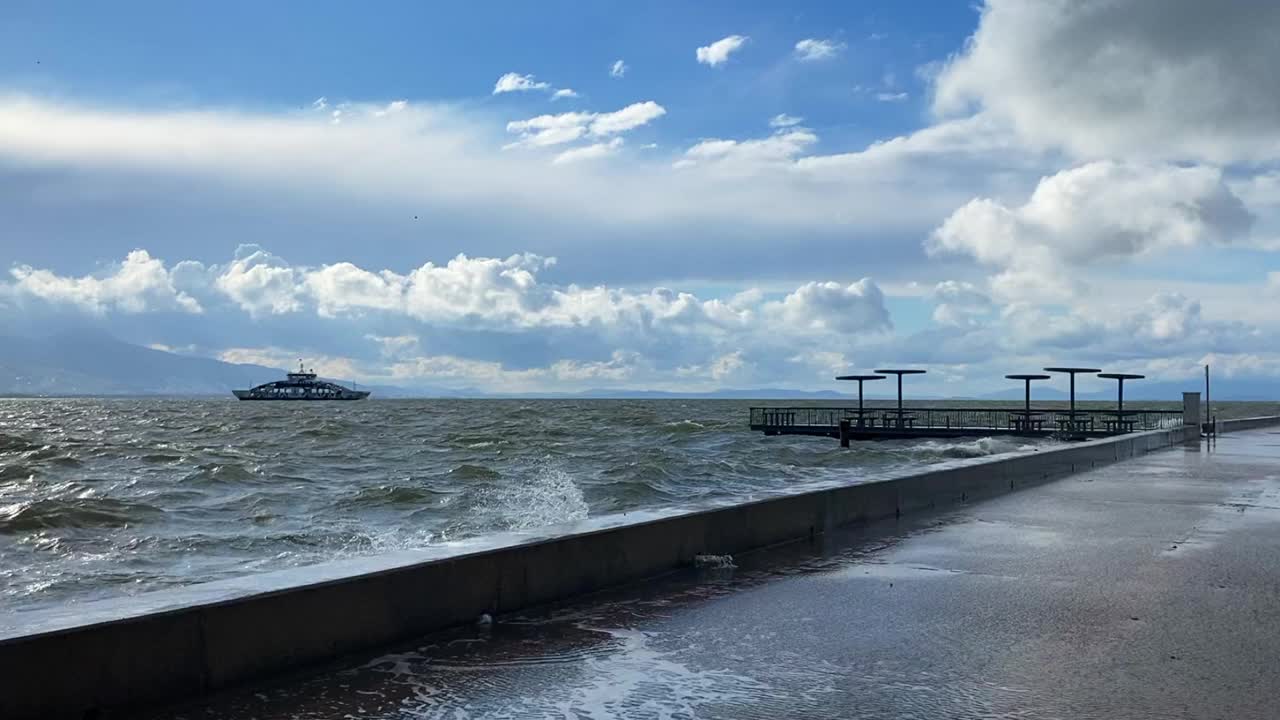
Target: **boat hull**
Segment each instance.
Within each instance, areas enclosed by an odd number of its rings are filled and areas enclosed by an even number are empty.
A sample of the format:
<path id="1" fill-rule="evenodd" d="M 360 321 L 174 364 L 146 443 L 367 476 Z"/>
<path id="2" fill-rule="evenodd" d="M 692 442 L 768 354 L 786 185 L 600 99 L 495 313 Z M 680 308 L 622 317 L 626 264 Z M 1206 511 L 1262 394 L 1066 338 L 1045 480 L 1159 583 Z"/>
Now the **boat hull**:
<path id="1" fill-rule="evenodd" d="M 283 396 L 277 397 L 255 396 L 248 390 L 236 390 L 232 393 L 241 401 L 278 401 L 282 402 L 293 401 L 319 402 L 324 401 L 353 401 L 366 399 L 370 393 L 366 391 L 352 391 L 351 393 L 332 397 L 295 397 Z"/>

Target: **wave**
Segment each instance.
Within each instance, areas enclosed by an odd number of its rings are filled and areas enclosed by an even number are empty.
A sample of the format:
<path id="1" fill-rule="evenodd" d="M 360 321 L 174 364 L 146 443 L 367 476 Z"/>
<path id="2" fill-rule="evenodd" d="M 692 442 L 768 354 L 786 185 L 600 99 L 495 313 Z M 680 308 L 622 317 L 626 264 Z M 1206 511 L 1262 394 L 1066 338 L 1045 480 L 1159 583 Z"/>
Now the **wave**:
<path id="1" fill-rule="evenodd" d="M 500 472 L 486 466 L 470 464 L 461 464 L 451 469 L 447 475 L 452 479 L 475 480 L 496 480 L 502 476 Z"/>
<path id="2" fill-rule="evenodd" d="M 946 458 L 960 459 L 981 457 L 1012 452 L 1033 450 L 1037 445 L 1023 440 L 1001 437 L 984 437 L 966 441 L 928 441 L 920 444 L 920 453 L 936 455 Z"/>
<path id="3" fill-rule="evenodd" d="M 42 445 L 36 444 L 25 438 L 17 436 L 0 433 L 0 452 L 14 452 L 16 453 L 27 452 L 41 449 Z"/>
<path id="4" fill-rule="evenodd" d="M 162 514 L 160 509 L 146 504 L 105 498 L 52 498 L 14 503 L 0 508 L 0 534 L 11 534 L 36 530 L 59 528 L 99 528 L 122 527 Z"/>
<path id="5" fill-rule="evenodd" d="M 439 498 L 449 494 L 440 492 L 421 486 L 391 485 L 384 485 L 375 487 L 362 488 L 341 502 L 350 507 L 362 507 L 415 508 L 436 503 Z"/>
<path id="6" fill-rule="evenodd" d="M 670 432 L 681 433 L 694 433 L 706 430 L 708 425 L 692 420 L 686 419 L 678 421 L 665 423 L 662 427 Z"/>
<path id="7" fill-rule="evenodd" d="M 196 471 L 189 473 L 182 478 L 182 482 L 215 482 L 219 483 L 256 481 L 260 478 L 254 473 L 237 463 L 206 463 L 198 466 Z"/>

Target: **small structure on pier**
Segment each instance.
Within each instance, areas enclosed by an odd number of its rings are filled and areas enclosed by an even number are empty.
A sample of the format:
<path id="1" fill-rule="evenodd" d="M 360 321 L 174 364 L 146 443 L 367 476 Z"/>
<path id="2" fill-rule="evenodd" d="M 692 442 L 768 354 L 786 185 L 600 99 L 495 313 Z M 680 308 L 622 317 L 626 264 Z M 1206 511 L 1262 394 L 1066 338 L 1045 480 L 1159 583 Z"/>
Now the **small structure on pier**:
<path id="1" fill-rule="evenodd" d="M 1043 374 L 1012 374 L 1005 377 L 1024 382 L 1024 402 L 1021 408 L 956 406 L 952 407 L 903 406 L 902 376 L 927 372 L 921 369 L 877 369 L 874 375 L 843 375 L 835 379 L 857 381 L 859 386 L 858 407 L 818 406 L 751 407 L 750 428 L 768 435 L 806 435 L 838 438 L 845 447 L 853 440 L 980 437 L 1001 435 L 1077 439 L 1176 427 L 1184 423 L 1182 410 L 1124 410 L 1123 385 L 1125 380 L 1139 379 L 1144 376 L 1124 373 L 1101 373 L 1096 368 L 1054 367 L 1045 371 L 1068 373 L 1071 379 L 1068 408 L 1032 408 L 1030 382 L 1051 378 Z M 1118 395 L 1116 409 L 1077 409 L 1075 401 L 1075 376 L 1082 373 L 1099 373 L 1099 377 L 1118 380 Z M 866 408 L 863 395 L 863 382 L 884 379 L 889 374 L 898 375 L 896 406 Z"/>
<path id="2" fill-rule="evenodd" d="M 887 377 L 883 375 L 849 375 L 836 377 L 837 381 L 850 380 L 858 382 L 858 392 L 857 427 L 861 428 L 866 426 L 863 396 L 863 382 L 868 381 L 882 380 Z"/>

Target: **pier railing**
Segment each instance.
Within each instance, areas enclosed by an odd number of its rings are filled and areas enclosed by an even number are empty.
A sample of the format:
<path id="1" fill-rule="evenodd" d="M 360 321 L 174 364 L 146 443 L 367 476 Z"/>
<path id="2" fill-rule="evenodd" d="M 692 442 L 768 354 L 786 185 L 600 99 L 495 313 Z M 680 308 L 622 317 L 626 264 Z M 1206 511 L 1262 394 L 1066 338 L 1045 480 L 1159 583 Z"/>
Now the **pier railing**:
<path id="1" fill-rule="evenodd" d="M 752 430 L 783 434 L 836 434 L 841 421 L 848 420 L 854 429 L 969 430 L 988 430 L 996 432 L 1048 433 L 1066 430 L 1078 433 L 1119 433 L 1173 428 L 1183 425 L 1183 413 L 1179 410 L 1125 410 L 1120 414 L 1114 409 L 1077 409 L 1074 413 L 1064 408 L 1032 409 L 1029 414 L 1022 408 L 904 407 L 899 421 L 899 410 L 891 407 L 869 407 L 864 409 L 841 407 L 750 407 L 750 424 Z"/>

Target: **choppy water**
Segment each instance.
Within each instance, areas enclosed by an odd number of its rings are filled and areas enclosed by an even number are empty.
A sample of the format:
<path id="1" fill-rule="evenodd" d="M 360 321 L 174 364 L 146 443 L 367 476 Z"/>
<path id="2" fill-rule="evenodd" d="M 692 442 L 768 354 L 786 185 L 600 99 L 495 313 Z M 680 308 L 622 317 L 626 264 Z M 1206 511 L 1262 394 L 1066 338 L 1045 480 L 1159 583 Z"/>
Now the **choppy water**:
<path id="1" fill-rule="evenodd" d="M 1017 450 L 1020 440 L 994 440 L 864 443 L 843 451 L 834 442 L 811 438 L 766 438 L 746 430 L 747 401 L 532 401 L 432 400 L 347 403 L 246 403 L 218 400 L 67 400 L 0 400 L 0 608 L 26 609 L 463 538 L 500 530 L 517 530 L 636 508 L 678 505 L 709 497 L 753 498 L 803 483 L 857 479 L 890 468 Z"/>

